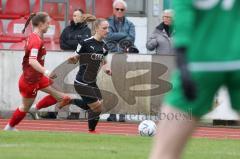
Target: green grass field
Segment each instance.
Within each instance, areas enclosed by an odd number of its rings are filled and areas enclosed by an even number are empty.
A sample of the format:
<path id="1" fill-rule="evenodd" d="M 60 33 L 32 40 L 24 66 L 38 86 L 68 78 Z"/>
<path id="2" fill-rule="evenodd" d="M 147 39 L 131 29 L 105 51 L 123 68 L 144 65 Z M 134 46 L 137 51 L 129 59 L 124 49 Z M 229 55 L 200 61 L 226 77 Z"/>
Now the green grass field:
<path id="1" fill-rule="evenodd" d="M 0 159 L 147 159 L 150 151 L 152 139 L 148 137 L 132 136 L 104 135 L 76 134 L 78 133 L 64 133 L 34 132 L 0 132 Z M 219 140 L 197 139 L 192 139 L 187 148 L 184 155 L 184 159 L 240 159 L 240 140 Z"/>

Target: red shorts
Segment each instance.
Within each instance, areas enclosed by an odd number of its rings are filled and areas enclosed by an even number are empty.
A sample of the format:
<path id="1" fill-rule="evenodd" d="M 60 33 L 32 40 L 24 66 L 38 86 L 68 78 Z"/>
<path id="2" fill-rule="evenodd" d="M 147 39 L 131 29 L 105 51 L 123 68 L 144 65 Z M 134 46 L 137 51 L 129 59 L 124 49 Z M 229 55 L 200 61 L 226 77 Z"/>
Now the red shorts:
<path id="1" fill-rule="evenodd" d="M 27 98 L 35 98 L 37 95 L 38 90 L 40 90 L 47 87 L 52 84 L 52 80 L 45 76 L 43 76 L 39 82 L 31 84 L 27 83 L 26 80 L 25 80 L 23 75 L 22 74 L 19 80 L 19 90 L 22 96 L 22 97 Z"/>

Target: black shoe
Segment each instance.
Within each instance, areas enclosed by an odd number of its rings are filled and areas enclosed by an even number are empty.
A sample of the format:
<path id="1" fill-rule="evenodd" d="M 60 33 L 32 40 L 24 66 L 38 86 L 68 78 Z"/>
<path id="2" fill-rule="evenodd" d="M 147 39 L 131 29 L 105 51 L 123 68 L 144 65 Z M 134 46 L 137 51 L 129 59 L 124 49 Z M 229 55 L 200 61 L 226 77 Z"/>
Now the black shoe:
<path id="1" fill-rule="evenodd" d="M 72 113 L 66 118 L 70 120 L 75 120 L 79 119 L 79 117 L 80 113 Z"/>
<path id="2" fill-rule="evenodd" d="M 119 117 L 119 122 L 125 122 L 125 115 L 124 114 L 120 114 Z"/>
<path id="3" fill-rule="evenodd" d="M 112 122 L 116 122 L 117 121 L 116 116 L 115 114 L 110 114 L 110 115 L 107 119 L 107 121 Z"/>

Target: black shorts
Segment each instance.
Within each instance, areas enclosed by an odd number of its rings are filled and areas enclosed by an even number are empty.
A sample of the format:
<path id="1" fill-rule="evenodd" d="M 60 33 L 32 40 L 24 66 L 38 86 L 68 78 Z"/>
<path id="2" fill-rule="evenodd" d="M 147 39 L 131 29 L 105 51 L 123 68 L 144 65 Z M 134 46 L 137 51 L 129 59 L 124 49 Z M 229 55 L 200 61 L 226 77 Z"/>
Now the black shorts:
<path id="1" fill-rule="evenodd" d="M 81 96 L 83 101 L 87 104 L 89 104 L 99 101 L 97 100 L 102 100 L 102 97 L 101 92 L 96 83 L 97 82 L 91 83 L 89 84 L 77 81 L 74 81 L 74 87 L 77 93 Z"/>

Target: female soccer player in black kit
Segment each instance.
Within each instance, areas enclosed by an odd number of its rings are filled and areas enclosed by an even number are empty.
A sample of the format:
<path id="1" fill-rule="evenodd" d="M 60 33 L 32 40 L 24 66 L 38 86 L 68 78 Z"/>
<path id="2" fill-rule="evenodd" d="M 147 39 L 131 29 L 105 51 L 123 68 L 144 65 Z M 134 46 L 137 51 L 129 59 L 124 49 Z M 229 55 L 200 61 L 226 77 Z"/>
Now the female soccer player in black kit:
<path id="1" fill-rule="evenodd" d="M 88 124 L 90 133 L 96 133 L 95 129 L 99 119 L 102 109 L 102 105 L 103 101 L 102 98 L 101 93 L 96 83 L 97 74 L 100 68 L 103 67 L 105 73 L 111 76 L 111 70 L 108 68 L 106 59 L 105 58 L 108 53 L 107 49 L 106 44 L 103 39 L 107 36 L 109 24 L 108 24 L 107 20 L 103 19 L 97 19 L 95 22 L 95 35 L 88 39 L 79 42 L 77 49 L 75 52 L 77 55 L 70 57 L 68 60 L 69 63 L 74 64 L 78 62 L 80 63 L 79 70 L 76 76 L 74 83 L 75 89 L 82 98 L 83 99 L 72 99 L 72 103 L 83 109 L 88 111 Z"/>

